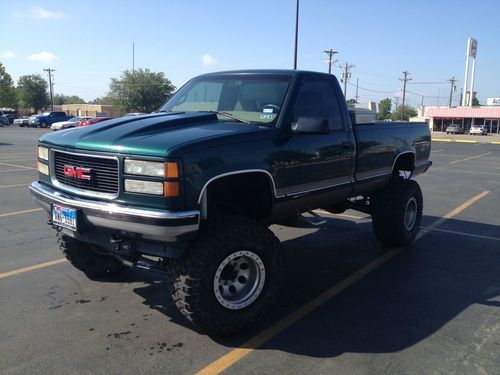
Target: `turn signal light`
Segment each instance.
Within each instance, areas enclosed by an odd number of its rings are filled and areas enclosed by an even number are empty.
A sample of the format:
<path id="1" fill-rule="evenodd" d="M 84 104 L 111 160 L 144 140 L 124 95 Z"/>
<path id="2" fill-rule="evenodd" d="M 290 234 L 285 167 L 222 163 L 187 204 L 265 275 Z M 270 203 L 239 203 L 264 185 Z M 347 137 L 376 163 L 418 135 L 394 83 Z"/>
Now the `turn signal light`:
<path id="1" fill-rule="evenodd" d="M 177 182 L 164 182 L 164 193 L 166 197 L 178 197 L 180 192 L 179 187 L 179 183 Z"/>
<path id="2" fill-rule="evenodd" d="M 178 164 L 175 162 L 166 162 L 165 165 L 165 178 L 178 178 L 179 176 Z"/>

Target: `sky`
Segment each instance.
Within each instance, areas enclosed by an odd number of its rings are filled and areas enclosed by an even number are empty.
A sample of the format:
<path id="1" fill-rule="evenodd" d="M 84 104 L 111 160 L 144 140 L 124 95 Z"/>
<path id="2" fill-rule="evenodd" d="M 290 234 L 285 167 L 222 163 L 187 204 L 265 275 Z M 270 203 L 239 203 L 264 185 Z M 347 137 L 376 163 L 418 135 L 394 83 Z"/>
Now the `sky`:
<path id="1" fill-rule="evenodd" d="M 106 94 L 111 77 L 119 77 L 122 71 L 132 68 L 132 44 L 135 43 L 135 68 L 147 68 L 163 72 L 178 87 L 194 76 L 211 71 L 267 68 L 292 69 L 293 65 L 296 0 L 271 0 L 233 1 L 219 0 L 97 1 L 93 0 L 51 1 L 0 0 L 0 60 L 16 82 L 21 75 L 38 73 L 46 77 L 45 68 L 54 68 L 54 93 L 79 96 L 88 101 Z M 333 73 L 340 79 L 342 64 L 353 64 L 346 97 L 353 98 L 359 81 L 358 102 L 378 101 L 386 97 L 401 101 L 403 71 L 409 71 L 407 102 L 413 106 L 447 104 L 450 92 L 450 77 L 457 79 L 453 102 L 457 104 L 464 81 L 467 39 L 474 36 L 478 41 L 475 87 L 481 104 L 489 97 L 500 97 L 500 21 L 500 0 L 465 1 L 433 0 L 381 0 L 375 1 L 301 0 L 300 5 L 298 60 L 298 69 L 328 72 L 327 55 L 321 51 L 332 49 L 336 51 Z"/>

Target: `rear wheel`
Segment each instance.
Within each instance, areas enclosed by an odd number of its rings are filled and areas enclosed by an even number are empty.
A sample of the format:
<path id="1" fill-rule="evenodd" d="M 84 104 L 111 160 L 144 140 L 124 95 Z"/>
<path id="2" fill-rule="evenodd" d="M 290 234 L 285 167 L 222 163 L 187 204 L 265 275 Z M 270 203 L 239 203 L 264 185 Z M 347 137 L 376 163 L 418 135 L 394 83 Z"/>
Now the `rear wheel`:
<path id="1" fill-rule="evenodd" d="M 396 179 L 389 184 L 385 189 L 375 194 L 372 198 L 372 222 L 374 231 L 377 237 L 383 242 L 388 245 L 397 246 L 404 246 L 408 245 L 414 241 L 418 232 L 421 222 L 423 207 L 423 199 L 421 190 L 418 184 L 412 180 Z"/>
<path id="2" fill-rule="evenodd" d="M 110 277 L 116 276 L 123 271 L 124 267 L 122 263 L 112 256 L 106 254 L 105 250 L 93 245 L 79 241 L 58 231 L 57 237 L 60 250 L 67 259 L 73 266 L 86 274 L 91 279 Z"/>
<path id="3" fill-rule="evenodd" d="M 222 336 L 239 332 L 253 325 L 261 319 L 277 299 L 283 283 L 284 275 L 284 263 L 282 250 L 279 241 L 269 229 L 263 225 L 243 217 L 233 216 L 225 216 L 203 229 L 183 258 L 179 260 L 171 260 L 167 263 L 170 288 L 173 300 L 182 314 L 205 333 Z"/>

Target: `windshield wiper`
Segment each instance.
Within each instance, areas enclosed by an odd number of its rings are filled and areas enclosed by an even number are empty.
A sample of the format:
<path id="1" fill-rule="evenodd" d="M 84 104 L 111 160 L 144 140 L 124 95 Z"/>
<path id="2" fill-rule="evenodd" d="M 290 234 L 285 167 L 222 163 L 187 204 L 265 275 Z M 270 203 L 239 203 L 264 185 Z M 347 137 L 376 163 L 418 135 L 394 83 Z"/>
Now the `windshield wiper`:
<path id="1" fill-rule="evenodd" d="M 227 112 L 223 111 L 201 111 L 199 112 L 204 112 L 218 114 L 222 115 L 239 122 L 248 124 L 252 124 L 252 122 L 239 118 Z"/>

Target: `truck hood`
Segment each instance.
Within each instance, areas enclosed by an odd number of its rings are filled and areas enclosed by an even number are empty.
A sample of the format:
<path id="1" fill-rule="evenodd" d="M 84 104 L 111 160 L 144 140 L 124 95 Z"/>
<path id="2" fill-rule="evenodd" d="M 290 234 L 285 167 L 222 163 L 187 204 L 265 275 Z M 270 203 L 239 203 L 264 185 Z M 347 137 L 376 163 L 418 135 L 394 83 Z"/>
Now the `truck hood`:
<path id="1" fill-rule="evenodd" d="M 190 112 L 191 113 L 174 112 L 170 113 L 158 113 L 149 115 L 133 117 L 125 117 L 101 122 L 97 124 L 69 129 L 45 135 L 40 138 L 40 142 L 50 145 L 73 149 L 154 156 L 172 156 L 172 150 L 177 147 L 213 138 L 218 138 L 243 133 L 262 131 L 266 129 L 256 125 L 240 123 L 229 121 L 220 121 L 215 114 Z"/>

